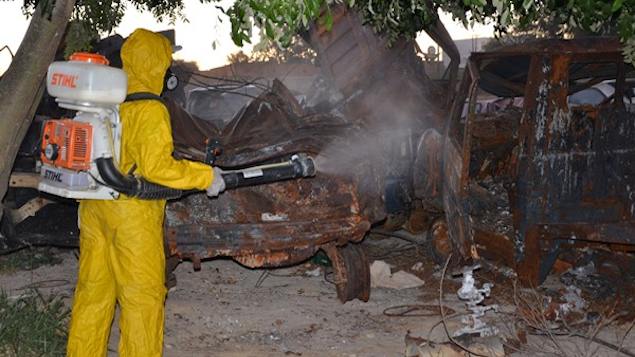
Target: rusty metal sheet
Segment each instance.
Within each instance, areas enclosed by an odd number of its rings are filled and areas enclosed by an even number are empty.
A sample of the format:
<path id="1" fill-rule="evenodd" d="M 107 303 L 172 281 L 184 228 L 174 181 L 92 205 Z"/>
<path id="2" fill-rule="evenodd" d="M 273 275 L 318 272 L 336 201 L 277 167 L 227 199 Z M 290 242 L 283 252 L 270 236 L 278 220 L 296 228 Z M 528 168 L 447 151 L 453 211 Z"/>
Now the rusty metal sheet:
<path id="1" fill-rule="evenodd" d="M 383 71 L 393 62 L 397 61 L 402 56 L 408 55 L 407 50 L 411 50 L 414 56 L 414 41 L 398 41 L 392 46 L 388 46 L 387 39 L 374 33 L 372 28 L 363 25 L 360 15 L 353 11 L 349 11 L 346 5 L 340 4 L 332 7 L 333 24 L 331 29 L 326 29 L 325 25 L 318 22 L 312 24 L 310 29 L 307 33 L 307 39 L 317 53 L 322 72 L 345 96 L 349 96 L 363 88 L 367 87 L 378 77 L 382 76 Z"/>
<path id="2" fill-rule="evenodd" d="M 438 100 L 446 97 L 443 87 L 433 81 L 426 75 L 423 63 L 417 55 L 417 46 L 415 40 L 402 38 L 389 45 L 386 37 L 376 34 L 370 26 L 364 26 L 359 14 L 353 11 L 349 11 L 345 5 L 341 4 L 332 7 L 333 25 L 331 31 L 326 31 L 323 24 L 313 24 L 307 34 L 306 39 L 316 51 L 321 70 L 332 87 L 344 96 L 343 112 L 350 118 L 374 130 L 399 128 L 411 128 L 420 133 L 427 128 L 441 128 L 446 109 L 444 100 Z"/>
<path id="3" fill-rule="evenodd" d="M 528 150 L 519 156 L 519 167 L 527 167 L 527 175 L 518 177 L 518 186 L 516 211 L 523 214 L 518 228 L 520 233 L 517 248 L 521 271 L 526 280 L 543 280 L 546 273 L 544 268 L 537 270 L 535 259 L 524 252 L 524 248 L 538 252 L 538 242 L 550 238 L 597 241 L 608 243 L 634 244 L 635 201 L 632 189 L 632 178 L 635 173 L 635 115 L 626 112 L 618 106 L 608 106 L 596 111 L 575 110 L 565 111 L 558 107 L 551 109 L 545 117 L 538 115 L 532 131 L 526 134 L 533 136 L 539 140 L 530 140 Z M 538 131 L 544 126 L 544 134 Z M 524 240 L 522 232 L 527 232 Z"/>
<path id="4" fill-rule="evenodd" d="M 166 231 L 170 253 L 188 259 L 195 256 L 201 259 L 219 256 L 230 256 L 249 266 L 276 266 L 294 263 L 309 257 L 322 246 L 331 242 L 341 246 L 348 242 L 361 240 L 370 227 L 370 223 L 361 213 L 354 187 L 335 178 L 315 178 L 293 182 L 283 182 L 264 186 L 244 188 L 226 192 L 217 199 L 212 200 L 201 194 L 193 195 L 169 204 L 166 219 Z"/>
<path id="5" fill-rule="evenodd" d="M 316 218 L 314 210 L 302 206 L 298 210 L 303 212 L 308 216 L 303 219 L 295 217 L 293 221 L 273 222 L 267 220 L 285 216 L 284 212 L 273 215 L 262 215 L 259 220 L 249 223 L 235 223 L 231 215 L 223 216 L 223 221 L 219 223 L 202 222 L 198 220 L 193 223 L 174 222 L 171 218 L 167 220 L 166 235 L 170 255 L 195 262 L 204 259 L 223 256 L 230 257 L 247 267 L 277 267 L 295 264 L 307 259 L 327 245 L 343 246 L 348 242 L 359 242 L 370 228 L 370 223 L 359 215 L 342 218 Z M 196 208 L 208 207 L 211 203 L 203 202 L 194 204 L 190 201 L 183 204 Z M 184 214 L 173 207 L 168 207 L 169 214 Z M 199 195 L 201 201 L 210 199 Z"/>

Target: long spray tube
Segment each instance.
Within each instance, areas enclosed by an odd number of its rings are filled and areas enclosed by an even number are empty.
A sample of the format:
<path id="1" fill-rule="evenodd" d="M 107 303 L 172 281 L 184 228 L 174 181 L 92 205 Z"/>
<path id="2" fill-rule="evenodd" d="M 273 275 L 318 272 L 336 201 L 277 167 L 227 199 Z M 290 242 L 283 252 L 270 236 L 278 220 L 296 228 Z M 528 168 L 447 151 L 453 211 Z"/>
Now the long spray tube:
<path id="1" fill-rule="evenodd" d="M 303 154 L 297 154 L 292 156 L 290 160 L 286 162 L 273 164 L 264 165 L 246 168 L 241 170 L 227 171 L 223 172 L 222 175 L 226 185 L 226 189 L 231 189 L 241 187 L 265 184 L 298 178 L 314 176 L 316 171 L 315 165 L 313 159 L 307 155 Z"/>
<path id="2" fill-rule="evenodd" d="M 282 163 L 264 165 L 246 168 L 240 170 L 226 171 L 222 173 L 227 189 L 266 184 L 287 180 L 305 177 L 315 176 L 316 170 L 313 158 L 305 154 L 297 154 L 292 156 L 290 160 Z M 139 177 L 130 175 L 124 176 L 116 169 L 111 158 L 103 158 L 95 160 L 101 177 L 106 185 L 125 195 L 149 200 L 158 199 L 173 199 L 178 198 L 188 191 L 177 190 L 156 184 Z"/>

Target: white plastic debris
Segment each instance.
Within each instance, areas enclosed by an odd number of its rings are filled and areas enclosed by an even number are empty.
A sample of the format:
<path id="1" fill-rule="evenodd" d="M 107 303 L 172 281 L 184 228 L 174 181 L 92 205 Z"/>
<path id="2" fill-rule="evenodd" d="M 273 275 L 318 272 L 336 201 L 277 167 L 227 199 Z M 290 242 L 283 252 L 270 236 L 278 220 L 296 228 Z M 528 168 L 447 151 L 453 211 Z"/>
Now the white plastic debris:
<path id="1" fill-rule="evenodd" d="M 416 262 L 411 268 L 412 271 L 419 272 L 424 270 L 424 267 L 423 262 Z"/>
<path id="2" fill-rule="evenodd" d="M 288 221 L 288 215 L 284 214 L 276 214 L 267 212 L 261 214 L 261 220 L 264 222 L 279 222 Z"/>
<path id="3" fill-rule="evenodd" d="M 571 270 L 571 273 L 577 277 L 579 279 L 584 279 L 592 275 L 596 274 L 596 269 L 595 265 L 593 261 L 592 261 L 587 264 L 583 266 L 576 267 Z"/>
<path id="4" fill-rule="evenodd" d="M 559 310 L 562 315 L 566 315 L 572 312 L 582 312 L 587 304 L 585 300 L 581 297 L 581 289 L 575 286 L 571 285 L 566 287 L 566 291 L 562 297 L 566 302 L 559 305 Z"/>
<path id="5" fill-rule="evenodd" d="M 419 287 L 424 285 L 424 281 L 412 274 L 402 271 L 397 272 L 393 274 L 389 265 L 385 261 L 375 260 L 370 267 L 371 279 L 371 287 L 381 287 L 395 289 L 405 289 Z"/>
<path id="6" fill-rule="evenodd" d="M 312 270 L 309 270 L 304 273 L 305 276 L 313 277 L 317 277 L 321 275 L 322 274 L 321 271 L 320 267 L 318 267 Z"/>
<path id="7" fill-rule="evenodd" d="M 499 331 L 495 326 L 489 326 L 485 321 L 481 320 L 489 310 L 498 311 L 498 304 L 488 305 L 480 305 L 485 297 L 489 297 L 493 284 L 489 283 L 484 283 L 480 289 L 476 287 L 476 282 L 473 275 L 474 270 L 479 269 L 481 265 L 477 264 L 473 266 L 463 268 L 462 273 L 463 278 L 461 287 L 457 292 L 458 298 L 466 302 L 468 310 L 472 311 L 472 314 L 464 316 L 461 321 L 465 326 L 455 332 L 452 336 L 456 337 L 467 334 L 478 334 L 480 337 L 493 336 L 497 335 Z"/>

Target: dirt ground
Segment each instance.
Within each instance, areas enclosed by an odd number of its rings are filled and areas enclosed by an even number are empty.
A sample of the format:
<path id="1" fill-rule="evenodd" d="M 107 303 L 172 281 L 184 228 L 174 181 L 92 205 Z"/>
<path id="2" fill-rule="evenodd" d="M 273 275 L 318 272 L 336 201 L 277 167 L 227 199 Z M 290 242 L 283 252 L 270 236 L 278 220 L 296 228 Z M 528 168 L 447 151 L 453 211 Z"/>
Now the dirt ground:
<path id="1" fill-rule="evenodd" d="M 325 279 L 323 267 L 308 263 L 284 269 L 264 270 L 248 269 L 230 260 L 215 260 L 202 263 L 202 271 L 194 272 L 190 263 L 181 263 L 176 270 L 178 285 L 169 292 L 166 304 L 165 340 L 165 356 L 404 356 L 406 345 L 404 341 L 407 334 L 441 342 L 447 339 L 438 314 L 438 293 L 441 268 L 434 265 L 422 249 L 393 239 L 381 239 L 364 242 L 372 260 L 379 258 L 393 265 L 393 269 L 411 271 L 426 282 L 423 287 L 402 290 L 373 288 L 369 302 L 352 301 L 342 305 L 337 298 L 334 286 Z M 13 297 L 33 288 L 38 288 L 42 293 L 63 295 L 71 305 L 77 266 L 76 251 L 60 251 L 63 263 L 51 266 L 44 266 L 32 271 L 18 271 L 0 274 L 0 288 Z M 459 313 L 465 309 L 455 294 L 460 282 L 449 277 L 446 283 L 444 305 Z M 615 351 L 586 346 L 572 338 L 571 355 L 619 356 Z M 430 306 L 429 316 L 386 316 L 401 310 L 392 308 L 405 305 Z M 532 336 L 526 344 L 534 346 L 544 346 L 543 350 L 523 348 L 515 354 L 528 356 L 550 351 L 541 341 L 542 337 Z M 618 342 L 628 328 L 626 324 L 618 327 L 611 327 L 599 334 Z M 460 319 L 448 309 L 447 326 L 451 332 L 461 327 Z M 109 349 L 114 357 L 118 339 L 118 328 L 115 318 Z M 502 305 L 498 313 L 488 317 L 501 322 L 512 307 Z M 625 340 L 623 348 L 635 349 L 635 334 Z M 417 262 L 422 262 L 423 269 L 414 271 L 410 268 Z M 505 293 L 495 289 L 493 295 Z M 422 314 L 421 309 L 409 314 Z M 506 354 L 514 351 L 506 346 Z"/>

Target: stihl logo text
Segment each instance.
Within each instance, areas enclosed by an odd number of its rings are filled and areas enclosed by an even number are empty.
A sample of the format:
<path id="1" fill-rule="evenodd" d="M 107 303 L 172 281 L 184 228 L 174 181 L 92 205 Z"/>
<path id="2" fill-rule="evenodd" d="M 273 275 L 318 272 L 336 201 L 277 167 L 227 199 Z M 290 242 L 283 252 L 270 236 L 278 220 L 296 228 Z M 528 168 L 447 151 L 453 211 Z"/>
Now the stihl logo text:
<path id="1" fill-rule="evenodd" d="M 45 179 L 47 179 L 56 182 L 62 182 L 62 174 L 60 173 L 48 170 L 46 170 L 44 175 Z"/>
<path id="2" fill-rule="evenodd" d="M 53 73 L 51 77 L 51 85 L 66 87 L 71 88 L 76 88 L 76 81 L 78 77 L 77 75 L 69 75 L 61 73 Z"/>

